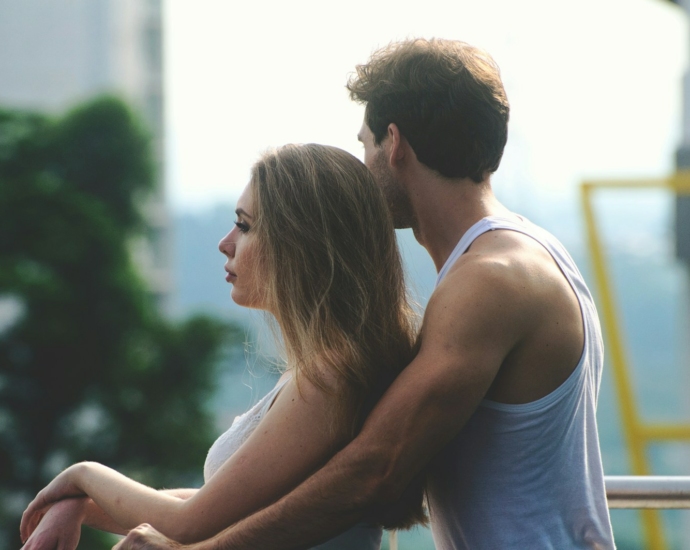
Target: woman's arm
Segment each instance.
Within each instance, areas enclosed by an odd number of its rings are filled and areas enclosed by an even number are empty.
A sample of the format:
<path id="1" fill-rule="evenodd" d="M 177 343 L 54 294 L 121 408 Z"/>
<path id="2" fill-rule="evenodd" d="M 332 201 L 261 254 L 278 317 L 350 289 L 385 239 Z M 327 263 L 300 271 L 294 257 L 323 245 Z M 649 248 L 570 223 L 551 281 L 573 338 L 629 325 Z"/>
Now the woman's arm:
<path id="1" fill-rule="evenodd" d="M 207 484 L 186 501 L 142 485 L 100 464 L 84 463 L 73 466 L 61 474 L 37 496 L 27 509 L 22 525 L 29 525 L 35 515 L 57 500 L 72 496 L 88 495 L 104 513 L 126 530 L 146 522 L 174 540 L 190 542 L 207 538 L 287 493 L 327 460 L 344 441 L 343 437 L 332 432 L 328 411 L 328 396 L 304 379 L 299 392 L 293 379 L 288 382 L 258 427 L 245 443 L 216 473 Z"/>
<path id="2" fill-rule="evenodd" d="M 82 524 L 100 530 L 122 535 L 126 535 L 128 530 L 117 523 L 96 504 L 91 498 L 86 499 L 80 499 L 85 501 L 84 508 L 85 506 L 84 516 L 82 520 Z M 170 490 L 160 490 L 159 492 L 184 500 L 192 497 L 199 489 L 172 489 Z M 81 500 L 79 499 L 70 499 L 73 500 Z"/>
<path id="3" fill-rule="evenodd" d="M 53 505 L 43 514 L 39 517 L 37 526 L 22 534 L 22 539 L 26 545 L 21 550 L 53 550 L 57 548 L 65 550 L 74 550 L 79 542 L 82 524 L 96 529 L 121 535 L 126 535 L 129 531 L 119 525 L 89 498 L 83 497 L 81 498 L 68 498 L 61 500 Z M 175 489 L 161 491 L 181 499 L 189 498 L 195 494 L 198 489 Z"/>
<path id="4" fill-rule="evenodd" d="M 126 535 L 128 531 L 117 524 L 90 499 L 85 498 L 70 498 L 59 501 L 49 509 L 41 519 L 37 528 L 32 531 L 22 550 L 53 550 L 57 549 L 74 550 L 79 542 L 82 525 L 87 525 L 100 530 L 122 535 Z M 163 491 L 179 498 L 186 499 L 194 495 L 197 489 L 176 489 Z"/>

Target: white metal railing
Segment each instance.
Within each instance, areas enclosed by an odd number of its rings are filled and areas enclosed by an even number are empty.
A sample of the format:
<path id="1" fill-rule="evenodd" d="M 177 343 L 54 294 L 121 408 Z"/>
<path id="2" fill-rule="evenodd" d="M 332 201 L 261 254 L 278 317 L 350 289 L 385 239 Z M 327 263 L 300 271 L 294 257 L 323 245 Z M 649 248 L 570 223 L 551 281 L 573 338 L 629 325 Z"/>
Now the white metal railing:
<path id="1" fill-rule="evenodd" d="M 612 509 L 690 509 L 690 476 L 605 476 L 605 484 L 608 507 Z M 388 531 L 389 550 L 398 550 L 398 533 L 394 531 Z"/>
<path id="2" fill-rule="evenodd" d="M 690 509 L 690 476 L 605 476 L 606 490 L 609 508 L 648 509 Z"/>
<path id="3" fill-rule="evenodd" d="M 690 476 L 605 476 L 606 491 L 609 508 L 622 509 L 690 509 Z M 398 546 L 397 535 L 396 531 L 390 531 L 389 536 L 389 550 L 397 550 Z"/>

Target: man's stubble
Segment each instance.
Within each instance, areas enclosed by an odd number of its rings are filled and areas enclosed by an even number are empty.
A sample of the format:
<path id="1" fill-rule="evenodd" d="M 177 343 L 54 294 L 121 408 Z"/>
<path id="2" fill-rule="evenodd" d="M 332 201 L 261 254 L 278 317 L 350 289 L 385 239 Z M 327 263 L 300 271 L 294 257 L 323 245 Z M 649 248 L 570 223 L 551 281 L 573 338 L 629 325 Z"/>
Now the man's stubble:
<path id="1" fill-rule="evenodd" d="M 379 150 L 374 157 L 371 164 L 370 169 L 374 177 L 384 194 L 388 206 L 391 213 L 395 229 L 405 229 L 415 226 L 415 216 L 409 196 L 403 185 L 396 179 L 386 161 L 384 150 Z"/>

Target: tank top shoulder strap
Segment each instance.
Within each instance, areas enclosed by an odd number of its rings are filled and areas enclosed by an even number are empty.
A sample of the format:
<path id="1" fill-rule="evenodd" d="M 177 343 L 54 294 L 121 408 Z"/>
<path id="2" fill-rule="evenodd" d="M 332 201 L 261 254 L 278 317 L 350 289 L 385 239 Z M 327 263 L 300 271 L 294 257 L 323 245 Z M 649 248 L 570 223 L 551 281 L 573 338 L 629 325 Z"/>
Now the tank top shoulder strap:
<path id="1" fill-rule="evenodd" d="M 526 222 L 525 219 L 515 215 L 514 219 L 504 216 L 490 216 L 481 219 L 473 225 L 465 232 L 437 275 L 436 286 L 440 283 L 450 269 L 461 255 L 462 256 L 476 239 L 481 235 L 486 232 L 498 229 L 511 229 L 524 232 L 523 224 L 519 222 Z"/>
<path id="2" fill-rule="evenodd" d="M 491 216 L 483 218 L 470 227 L 462 237 L 437 275 L 436 287 L 460 256 L 465 253 L 476 238 L 489 231 L 502 229 L 515 231 L 525 234 L 541 244 L 554 259 L 564 274 L 571 286 L 591 300 L 591 295 L 585 284 L 582 276 L 571 257 L 563 245 L 547 231 L 518 215 L 509 216 Z"/>
<path id="3" fill-rule="evenodd" d="M 515 231 L 526 235 L 542 245 L 552 257 L 575 293 L 581 309 L 585 333 L 585 348 L 583 352 L 583 359 L 592 358 L 596 364 L 594 371 L 594 386 L 598 392 L 603 361 L 603 345 L 601 339 L 601 329 L 594 301 L 582 275 L 570 255 L 558 239 L 542 228 L 517 215 L 510 216 L 492 216 L 481 219 L 467 230 L 458 243 L 439 272 L 436 283 L 437 287 L 453 265 L 461 255 L 465 253 L 475 239 L 489 231 L 502 229 Z"/>
<path id="4" fill-rule="evenodd" d="M 258 413 L 258 415 L 261 419 L 266 414 L 271 407 L 275 401 L 278 395 L 282 389 L 292 377 L 288 376 L 281 381 L 279 381 L 276 385 L 261 401 Z"/>

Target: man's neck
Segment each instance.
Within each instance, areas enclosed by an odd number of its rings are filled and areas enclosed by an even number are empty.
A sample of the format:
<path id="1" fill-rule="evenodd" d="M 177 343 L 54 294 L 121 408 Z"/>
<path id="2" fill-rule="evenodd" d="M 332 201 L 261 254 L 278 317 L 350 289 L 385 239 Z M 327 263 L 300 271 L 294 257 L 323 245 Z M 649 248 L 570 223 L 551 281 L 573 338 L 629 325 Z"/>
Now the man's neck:
<path id="1" fill-rule="evenodd" d="M 414 235 L 418 242 L 427 249 L 439 272 L 457 244 L 466 231 L 479 220 L 488 216 L 509 214 L 509 210 L 499 203 L 493 193 L 488 179 L 479 184 L 467 179 L 456 181 L 438 178 L 423 178 L 427 181 L 416 181 L 412 186 L 410 196 L 415 216 Z"/>

